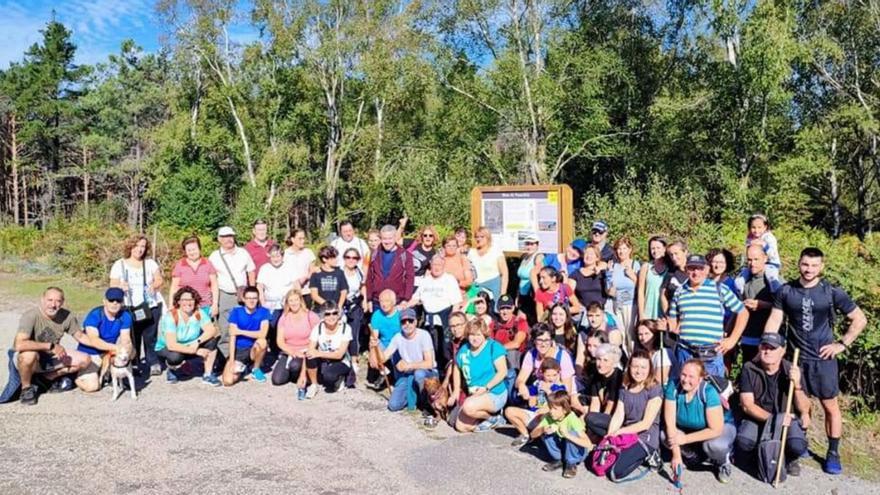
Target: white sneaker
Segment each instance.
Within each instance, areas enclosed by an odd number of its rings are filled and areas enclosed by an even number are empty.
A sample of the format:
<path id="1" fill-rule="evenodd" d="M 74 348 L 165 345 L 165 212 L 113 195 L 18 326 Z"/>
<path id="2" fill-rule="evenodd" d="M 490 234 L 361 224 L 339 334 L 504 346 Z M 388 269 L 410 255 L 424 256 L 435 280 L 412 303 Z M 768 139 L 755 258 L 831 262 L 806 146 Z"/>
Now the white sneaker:
<path id="1" fill-rule="evenodd" d="M 316 385 L 314 384 L 310 384 L 306 389 L 306 399 L 310 399 L 314 398 L 317 393 L 318 390 Z"/>

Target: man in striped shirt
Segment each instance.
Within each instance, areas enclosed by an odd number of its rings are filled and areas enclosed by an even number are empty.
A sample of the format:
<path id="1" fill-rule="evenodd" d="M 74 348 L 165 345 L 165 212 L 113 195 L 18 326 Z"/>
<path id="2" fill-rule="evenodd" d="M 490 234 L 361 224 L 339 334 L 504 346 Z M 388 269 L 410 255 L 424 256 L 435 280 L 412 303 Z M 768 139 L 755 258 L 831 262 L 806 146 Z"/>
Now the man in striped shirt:
<path id="1" fill-rule="evenodd" d="M 745 329 L 749 316 L 743 304 L 725 284 L 718 285 L 708 276 L 709 268 L 705 257 L 698 255 L 692 255 L 687 258 L 686 270 L 689 280 L 675 291 L 667 316 L 670 331 L 679 335 L 679 342 L 675 350 L 673 373 L 688 359 L 699 358 L 704 361 L 708 373 L 717 376 L 725 376 L 725 368 L 722 355 L 734 348 Z M 729 336 L 724 337 L 724 318 L 725 308 L 736 315 L 734 326 Z"/>

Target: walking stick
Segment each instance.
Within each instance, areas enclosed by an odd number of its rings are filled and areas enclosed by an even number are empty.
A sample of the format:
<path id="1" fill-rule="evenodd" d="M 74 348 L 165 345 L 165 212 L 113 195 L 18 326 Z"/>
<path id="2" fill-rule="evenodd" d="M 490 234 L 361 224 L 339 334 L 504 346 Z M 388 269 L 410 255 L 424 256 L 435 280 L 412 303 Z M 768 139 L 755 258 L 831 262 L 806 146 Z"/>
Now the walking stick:
<path id="1" fill-rule="evenodd" d="M 783 426 L 780 451 L 778 457 L 775 478 L 773 484 L 774 488 L 779 485 L 783 464 L 787 433 L 790 426 Z M 790 380 L 785 415 L 786 419 L 790 415 L 791 411 L 795 385 L 794 381 Z M 800 349 L 795 348 L 792 364 L 793 366 L 797 366 Z"/>

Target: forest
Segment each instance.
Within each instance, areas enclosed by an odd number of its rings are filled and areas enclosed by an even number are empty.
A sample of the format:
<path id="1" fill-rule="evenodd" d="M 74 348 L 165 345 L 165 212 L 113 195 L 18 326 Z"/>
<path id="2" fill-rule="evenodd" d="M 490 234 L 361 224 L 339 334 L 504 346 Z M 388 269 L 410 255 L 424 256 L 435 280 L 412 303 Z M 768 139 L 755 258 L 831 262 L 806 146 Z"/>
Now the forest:
<path id="1" fill-rule="evenodd" d="M 41 38 L 0 74 L 0 255 L 53 254 L 73 275 L 94 275 L 82 260 L 107 262 L 77 239 L 131 231 L 200 232 L 209 240 L 212 228 L 228 223 L 247 233 L 252 220 L 265 217 L 277 237 L 301 227 L 320 239 L 346 218 L 363 230 L 408 216 L 412 225 L 438 224 L 442 231 L 468 224 L 469 191 L 476 185 L 566 183 L 573 187 L 579 226 L 599 217 L 611 222 L 612 238 L 627 233 L 641 244 L 651 232 L 685 237 L 699 250 L 722 244 L 741 254 L 747 215 L 758 210 L 769 215 L 781 243 L 786 276 L 796 275 L 795 256 L 805 245 L 818 245 L 829 253 L 828 276 L 851 292 L 869 315 L 869 329 L 847 358 L 848 389 L 873 406 L 880 396 L 876 365 L 880 365 L 880 240 L 873 234 L 880 209 L 880 127 L 880 0 L 252 0 L 158 0 L 154 16 L 163 28 L 161 50 L 149 53 L 127 40 L 101 64 L 78 65 L 69 27 L 48 19 Z M 236 42 L 229 29 L 244 24 L 258 34 L 252 42 Z"/>

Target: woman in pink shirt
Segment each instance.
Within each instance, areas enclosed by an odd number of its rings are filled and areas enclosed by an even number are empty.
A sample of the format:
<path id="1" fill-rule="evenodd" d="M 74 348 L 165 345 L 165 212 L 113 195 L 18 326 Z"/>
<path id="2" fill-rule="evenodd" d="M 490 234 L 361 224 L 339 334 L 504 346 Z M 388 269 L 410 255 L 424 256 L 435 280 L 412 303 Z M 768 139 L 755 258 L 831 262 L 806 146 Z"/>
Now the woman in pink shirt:
<path id="1" fill-rule="evenodd" d="M 201 245 L 198 236 L 189 236 L 182 241 L 181 246 L 185 256 L 175 264 L 172 270 L 172 277 L 169 292 L 169 300 L 173 300 L 173 296 L 181 287 L 189 286 L 197 291 L 201 299 L 202 307 L 208 309 L 212 319 L 218 315 L 218 290 L 217 272 L 212 263 L 201 255 Z"/>
<path id="2" fill-rule="evenodd" d="M 281 352 L 273 371 L 271 379 L 274 385 L 283 385 L 293 381 L 297 382 L 298 392 L 298 397 L 304 397 L 306 383 L 305 362 L 305 352 L 309 344 L 309 337 L 312 330 L 320 321 L 318 315 L 308 310 L 304 303 L 301 292 L 296 287 L 288 292 L 285 297 L 282 312 L 277 324 L 276 343 Z"/>

